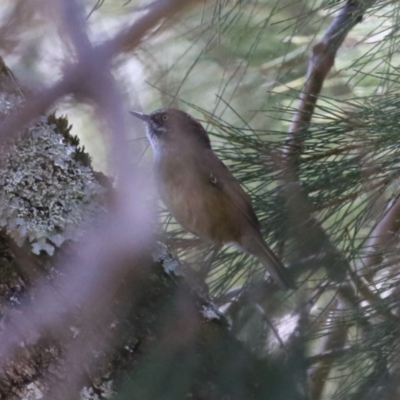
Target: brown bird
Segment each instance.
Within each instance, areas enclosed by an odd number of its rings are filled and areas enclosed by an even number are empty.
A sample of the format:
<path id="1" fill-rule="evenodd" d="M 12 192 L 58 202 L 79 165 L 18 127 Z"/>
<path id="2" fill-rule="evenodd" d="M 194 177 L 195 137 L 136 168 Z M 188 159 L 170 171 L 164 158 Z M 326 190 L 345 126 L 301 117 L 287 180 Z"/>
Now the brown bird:
<path id="1" fill-rule="evenodd" d="M 153 149 L 156 179 L 160 196 L 171 213 L 184 229 L 196 235 L 201 239 L 211 243 L 218 249 L 225 244 L 232 244 L 241 250 L 254 256 L 266 267 L 273 278 L 283 289 L 294 288 L 294 283 L 282 263 L 265 242 L 261 234 L 258 220 L 252 207 L 250 199 L 225 165 L 213 152 L 208 134 L 199 122 L 188 114 L 178 109 L 159 109 L 148 115 L 136 112 L 130 113 L 145 122 L 147 127 L 147 135 Z"/>

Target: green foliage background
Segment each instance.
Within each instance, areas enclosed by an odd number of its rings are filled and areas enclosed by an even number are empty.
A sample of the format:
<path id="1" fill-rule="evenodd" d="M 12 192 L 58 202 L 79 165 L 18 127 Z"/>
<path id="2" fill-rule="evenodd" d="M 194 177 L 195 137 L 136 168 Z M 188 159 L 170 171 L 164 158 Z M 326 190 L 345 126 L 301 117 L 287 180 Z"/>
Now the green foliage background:
<path id="1" fill-rule="evenodd" d="M 265 274 L 253 259 L 228 249 L 216 258 L 208 281 L 211 291 L 219 297 L 233 321 L 237 334 L 260 354 L 269 354 L 277 344 L 269 324 L 272 319 L 282 340 L 294 331 L 299 303 L 310 301 L 309 324 L 304 333 L 307 339 L 309 355 L 325 355 L 332 351 L 341 354 L 326 365 L 324 361 L 315 364 L 310 391 L 310 398 L 372 398 L 380 393 L 389 398 L 395 386 L 398 342 L 396 323 L 398 316 L 397 284 L 398 250 L 393 244 L 379 261 L 371 264 L 366 258 L 373 250 L 368 245 L 373 230 L 398 197 L 398 59 L 398 5 L 393 2 L 376 2 L 346 39 L 337 55 L 334 66 L 327 79 L 310 127 L 305 133 L 305 150 L 301 157 L 299 172 L 301 186 L 315 210 L 313 214 L 325 229 L 331 241 L 350 263 L 356 284 L 354 301 L 351 305 L 337 293 L 341 284 L 332 283 L 322 267 L 314 275 L 304 274 L 299 281 L 303 282 L 296 293 L 285 296 L 266 293 L 255 301 L 235 296 L 243 285 L 254 288 Z M 265 228 L 265 235 L 289 266 L 298 262 L 298 254 L 284 237 L 289 223 L 283 202 L 277 189 L 280 181 L 276 155 L 282 152 L 298 95 L 304 83 L 309 53 L 344 2 L 278 1 L 228 2 L 198 9 L 164 37 L 146 45 L 139 57 L 151 54 L 147 79 L 152 87 L 160 91 L 158 101 L 146 103 L 145 109 L 174 105 L 185 109 L 203 120 L 212 136 L 214 147 L 251 194 L 257 214 Z M 183 235 L 174 229 L 170 227 L 171 235 Z M 328 269 L 340 267 L 323 265 Z"/>
<path id="2" fill-rule="evenodd" d="M 328 75 L 311 124 L 305 134 L 305 149 L 299 164 L 300 183 L 313 208 L 313 215 L 323 226 L 330 240 L 349 262 L 352 270 L 345 279 L 353 284 L 352 303 L 340 295 L 341 282 L 332 282 L 326 271 L 337 265 L 321 265 L 311 276 L 309 271 L 299 276 L 299 289 L 294 293 L 285 294 L 265 292 L 256 299 L 239 294 L 259 287 L 265 280 L 264 272 L 254 259 L 228 248 L 223 250 L 214 261 L 207 283 L 216 301 L 232 320 L 233 329 L 256 353 L 266 356 L 280 352 L 273 325 L 283 342 L 287 343 L 299 325 L 300 314 L 306 309 L 308 323 L 301 333 L 306 341 L 306 351 L 310 364 L 310 398 L 350 399 L 389 398 L 397 386 L 399 337 L 398 326 L 398 279 L 399 255 L 396 241 L 383 251 L 368 247 L 373 230 L 399 198 L 399 143 L 399 3 L 389 0 L 375 2 L 358 25 L 351 31 L 337 54 L 334 67 Z M 291 222 L 279 191 L 281 177 L 277 161 L 284 148 L 291 119 L 296 110 L 297 98 L 304 83 L 310 52 L 344 2 L 340 1 L 288 0 L 220 0 L 215 2 L 207 1 L 187 14 L 165 22 L 162 32 L 149 39 L 129 58 L 119 60 L 115 70 L 126 93 L 127 108 L 142 108 L 146 111 L 172 106 L 184 109 L 202 121 L 212 137 L 213 148 L 229 166 L 251 196 L 267 240 L 288 265 L 294 268 L 303 261 L 286 235 Z M 106 1 L 89 16 L 93 36 L 99 40 L 116 26 L 130 21 L 146 9 L 143 1 Z M 107 168 L 103 158 L 104 144 L 97 142 L 96 127 L 89 123 L 91 111 L 68 104 L 69 113 L 83 132 L 83 140 L 100 167 Z M 40 77 L 54 60 L 40 61 L 41 51 L 32 43 L 28 49 L 37 49 L 33 56 L 14 58 L 21 75 L 33 80 L 27 72 L 34 64 Z M 209 249 L 191 248 L 178 252 L 182 261 L 193 263 L 195 268 L 209 255 Z M 166 231 L 172 239 L 187 237 L 165 211 L 161 211 Z M 35 28 L 36 38 L 41 37 L 46 28 Z M 149 148 L 141 162 L 148 162 L 152 156 Z M 88 15 L 96 2 L 87 0 Z M 68 49 L 60 49 L 63 56 L 68 55 Z"/>
<path id="3" fill-rule="evenodd" d="M 373 230 L 398 197 L 399 136 L 398 125 L 398 21 L 399 6 L 393 2 L 376 2 L 346 39 L 337 55 L 334 66 L 327 79 L 310 127 L 305 133 L 305 148 L 299 167 L 300 184 L 314 209 L 313 214 L 325 229 L 330 240 L 350 263 L 356 284 L 354 301 L 351 305 L 337 293 L 341 284 L 331 282 L 325 269 L 340 267 L 336 265 L 323 265 L 313 274 L 302 274 L 298 291 L 287 295 L 266 293 L 255 300 L 245 300 L 237 295 L 240 288 L 256 287 L 265 273 L 251 257 L 226 249 L 215 260 L 208 281 L 211 290 L 231 318 L 237 334 L 260 354 L 271 354 L 278 344 L 269 324 L 274 324 L 282 340 L 288 339 L 297 326 L 299 305 L 310 302 L 309 323 L 304 332 L 309 356 L 338 352 L 331 364 L 317 363 L 310 387 L 311 398 L 371 398 L 380 393 L 389 396 L 395 383 L 398 344 L 396 322 L 398 315 L 397 284 L 398 252 L 395 245 L 386 250 L 383 258 L 372 264 L 365 259 L 373 250 L 367 247 Z M 184 17 L 182 22 L 138 51 L 137 56 L 145 66 L 150 95 L 146 99 L 140 94 L 145 110 L 173 105 L 185 109 L 203 121 L 212 137 L 214 147 L 249 192 L 269 243 L 281 254 L 288 265 L 297 265 L 299 255 L 284 237 L 290 223 L 278 189 L 280 178 L 276 161 L 284 146 L 290 121 L 296 109 L 296 100 L 304 82 L 310 52 L 344 2 L 284 1 L 230 1 L 207 4 Z M 166 217 L 169 232 L 174 238 L 185 235 Z M 189 249 L 187 259 L 192 260 L 195 250 Z"/>

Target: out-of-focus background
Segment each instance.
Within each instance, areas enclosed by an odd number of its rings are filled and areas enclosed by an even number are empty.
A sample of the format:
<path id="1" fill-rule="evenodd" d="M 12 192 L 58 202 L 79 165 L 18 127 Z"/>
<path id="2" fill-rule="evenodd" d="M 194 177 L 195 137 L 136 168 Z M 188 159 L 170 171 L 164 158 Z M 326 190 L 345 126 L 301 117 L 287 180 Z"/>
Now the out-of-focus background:
<path id="1" fill-rule="evenodd" d="M 353 399 L 391 398 L 398 388 L 399 248 L 398 244 L 399 216 L 394 212 L 399 201 L 400 152 L 399 147 L 399 4 L 393 1 L 352 2 L 327 0 L 203 0 L 187 11 L 162 21 L 130 54 L 118 55 L 110 62 L 123 99 L 123 113 L 130 128 L 129 144 L 138 166 L 150 164 L 152 155 L 146 140 L 144 125 L 130 117 L 128 110 L 149 112 L 162 107 L 178 107 L 198 118 L 209 132 L 214 150 L 229 167 L 250 195 L 265 238 L 287 267 L 297 271 L 297 290 L 286 294 L 269 290 L 268 276 L 254 258 L 226 247 L 215 258 L 203 289 L 229 322 L 229 331 L 259 359 L 296 358 L 288 351 L 295 337 L 302 337 L 302 355 L 302 381 L 310 380 L 306 398 Z M 22 85 L 35 91 L 49 87 L 60 79 L 68 65 L 76 61 L 74 46 L 70 45 L 46 1 L 2 0 L 0 6 L 0 54 Z M 305 222 L 302 230 L 292 228 L 297 222 L 287 204 L 291 191 L 284 184 L 281 157 L 287 149 L 290 124 L 297 110 L 299 96 L 306 83 L 307 68 L 311 67 L 309 56 L 343 7 L 351 3 L 356 7 L 366 4 L 367 9 L 341 45 L 326 79 L 310 124 L 299 134 L 303 142 L 296 168 L 297 183 L 310 208 L 298 212 L 321 228 L 319 237 Z M 90 40 L 99 45 L 147 13 L 153 3 L 127 0 L 83 0 Z M 93 107 L 79 98 L 66 97 L 55 105 L 56 115 L 66 115 L 93 160 L 93 167 L 113 177 L 108 140 L 96 118 Z M 175 251 L 186 271 L 198 270 L 212 250 L 206 246 L 183 246 Z M 173 242 L 190 238 L 173 219 L 159 202 L 160 237 Z M 175 355 L 172 350 L 160 363 L 160 376 L 166 376 Z M 146 379 L 133 379 L 146 393 L 151 392 L 145 365 L 142 371 Z M 130 386 L 126 383 L 127 392 L 119 397 L 128 399 Z M 392 220 L 390 228 L 381 227 L 386 220 Z"/>
<path id="2" fill-rule="evenodd" d="M 170 105 L 182 108 L 204 121 L 204 116 L 193 105 L 238 127 L 245 127 L 271 134 L 275 131 L 284 132 L 290 124 L 290 111 L 304 82 L 308 54 L 316 40 L 321 37 L 332 18 L 332 13 L 341 6 L 340 2 L 336 5 L 326 1 L 231 1 L 207 2 L 184 16 L 178 25 L 172 24 L 150 40 L 145 42 L 133 54 L 114 60 L 114 73 L 126 98 L 126 109 L 141 109 L 146 112 Z M 325 83 L 320 106 L 328 107 L 326 113 L 335 108 L 331 101 L 341 102 L 355 97 L 382 93 L 395 83 L 384 81 L 384 75 L 396 66 L 396 54 L 392 29 L 397 22 L 393 5 L 389 2 L 364 16 L 364 20 L 351 31 L 340 50 L 333 69 Z M 38 1 L 38 8 L 13 0 L 3 0 L 0 5 L 0 14 L 4 35 L 0 42 L 5 60 L 23 84 L 34 87 L 49 85 L 61 77 L 63 63 L 74 60 L 73 52 L 60 37 L 62 33 Z M 100 43 L 146 12 L 147 2 L 119 0 L 84 0 L 89 30 L 93 43 Z M 107 169 L 102 142 L 91 117 L 90 109 L 66 101 L 56 107 L 60 113 L 66 114 L 94 160 L 95 166 L 103 170 Z M 18 16 L 14 26 L 9 18 L 14 13 Z M 222 138 L 214 137 L 213 142 L 217 148 Z M 321 112 L 314 118 L 321 118 L 325 114 Z M 208 130 L 213 131 L 212 125 L 207 124 Z M 7 36 L 7 28 L 13 35 Z"/>

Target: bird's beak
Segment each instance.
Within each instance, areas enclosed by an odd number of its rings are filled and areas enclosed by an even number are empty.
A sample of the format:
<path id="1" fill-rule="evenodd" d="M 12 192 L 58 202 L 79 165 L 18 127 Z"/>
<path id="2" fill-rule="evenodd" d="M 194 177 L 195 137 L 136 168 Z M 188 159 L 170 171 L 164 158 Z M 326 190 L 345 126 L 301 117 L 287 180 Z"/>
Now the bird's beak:
<path id="1" fill-rule="evenodd" d="M 141 120 L 145 122 L 148 122 L 150 119 L 150 115 L 137 112 L 133 111 L 129 111 L 130 114 Z"/>

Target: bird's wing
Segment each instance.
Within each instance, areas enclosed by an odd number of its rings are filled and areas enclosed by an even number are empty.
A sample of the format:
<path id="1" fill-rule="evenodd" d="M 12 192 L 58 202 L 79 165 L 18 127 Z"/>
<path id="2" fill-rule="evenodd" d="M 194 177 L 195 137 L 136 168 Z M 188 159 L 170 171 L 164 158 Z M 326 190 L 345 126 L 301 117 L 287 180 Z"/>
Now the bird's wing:
<path id="1" fill-rule="evenodd" d="M 210 184 L 223 195 L 225 196 L 228 203 L 233 205 L 242 216 L 244 216 L 254 229 L 253 233 L 247 232 L 243 232 L 244 236 L 242 236 L 239 243 L 243 250 L 257 257 L 262 264 L 267 268 L 272 276 L 283 289 L 295 288 L 295 284 L 280 260 L 269 247 L 263 239 L 260 231 L 259 222 L 252 207 L 249 196 L 245 193 L 241 186 L 221 160 L 210 150 L 204 150 L 199 159 L 203 164 L 197 169 L 203 171 L 203 179 L 207 179 Z"/>
<path id="2" fill-rule="evenodd" d="M 209 184 L 226 196 L 243 216 L 244 216 L 258 232 L 260 228 L 258 219 L 253 209 L 250 198 L 245 192 L 239 183 L 225 165 L 214 153 L 211 149 L 204 149 L 199 160 L 202 164 L 199 169 L 203 172 L 203 179 L 207 180 Z"/>

